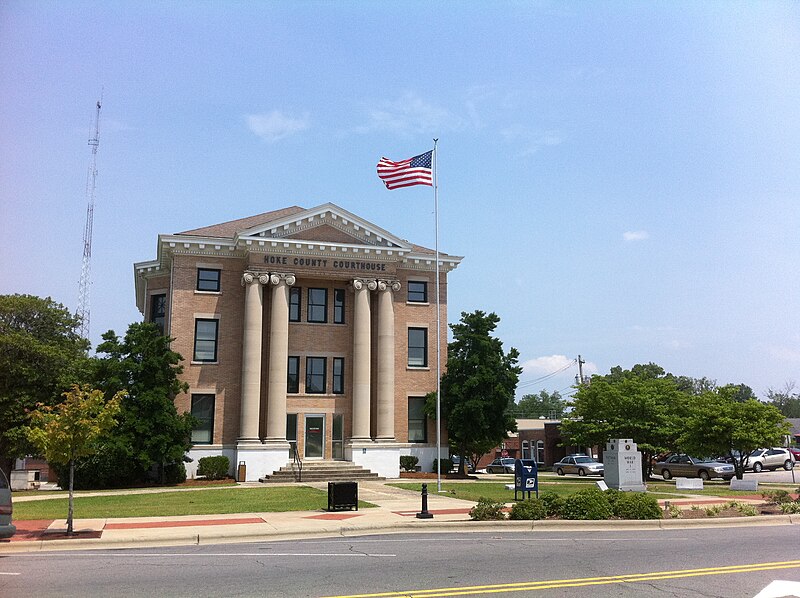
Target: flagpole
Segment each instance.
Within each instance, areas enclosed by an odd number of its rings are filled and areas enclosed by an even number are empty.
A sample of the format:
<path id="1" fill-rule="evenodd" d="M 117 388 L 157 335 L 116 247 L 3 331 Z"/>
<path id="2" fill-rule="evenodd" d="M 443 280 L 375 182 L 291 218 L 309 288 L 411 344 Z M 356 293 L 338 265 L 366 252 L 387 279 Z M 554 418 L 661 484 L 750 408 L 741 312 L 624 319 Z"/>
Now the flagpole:
<path id="1" fill-rule="evenodd" d="M 438 205 L 438 183 L 437 160 L 437 149 L 438 139 L 434 139 L 433 158 L 433 175 L 435 206 L 435 260 L 436 276 L 435 280 L 436 304 L 436 377 L 437 384 L 436 397 L 436 431 L 437 453 L 437 492 L 442 493 L 441 476 L 441 346 L 440 299 L 440 275 L 439 252 L 439 228 Z"/>

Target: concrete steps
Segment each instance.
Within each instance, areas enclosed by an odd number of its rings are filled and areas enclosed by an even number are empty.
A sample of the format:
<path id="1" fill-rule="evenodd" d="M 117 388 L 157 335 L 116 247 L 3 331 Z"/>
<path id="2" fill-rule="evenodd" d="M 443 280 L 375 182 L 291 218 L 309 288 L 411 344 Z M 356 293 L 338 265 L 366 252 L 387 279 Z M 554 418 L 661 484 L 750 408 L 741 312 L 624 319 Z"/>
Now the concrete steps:
<path id="1" fill-rule="evenodd" d="M 263 477 L 260 481 L 267 483 L 315 482 L 336 481 L 383 480 L 378 474 L 347 461 L 307 461 L 302 463 L 302 469 L 300 473 L 295 463 L 289 463 L 278 471 Z"/>

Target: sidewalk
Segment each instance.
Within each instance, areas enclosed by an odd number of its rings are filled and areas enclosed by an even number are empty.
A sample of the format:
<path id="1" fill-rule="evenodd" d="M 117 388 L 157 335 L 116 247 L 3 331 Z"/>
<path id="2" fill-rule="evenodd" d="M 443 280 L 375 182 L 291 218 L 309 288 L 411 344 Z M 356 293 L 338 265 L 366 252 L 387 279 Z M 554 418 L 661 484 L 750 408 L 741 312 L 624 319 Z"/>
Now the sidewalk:
<path id="1" fill-rule="evenodd" d="M 0 541 L 0 553 L 79 549 L 140 548 L 155 546 L 173 546 L 362 535 L 380 533 L 502 531 L 553 531 L 679 528 L 727 525 L 800 525 L 800 515 L 777 515 L 721 519 L 626 521 L 528 521 L 470 522 L 469 511 L 475 503 L 436 493 L 434 483 L 429 486 L 428 511 L 434 518 L 422 519 L 415 516 L 421 509 L 421 496 L 380 482 L 359 482 L 359 499 L 372 503 L 378 507 L 351 511 L 307 511 L 161 517 L 98 519 L 79 519 L 74 521 L 75 537 L 66 538 L 66 520 L 15 521 L 18 531 L 11 541 Z M 706 496 L 671 502 L 708 505 L 725 501 Z M 328 484 L 321 482 L 307 484 L 326 491 Z"/>

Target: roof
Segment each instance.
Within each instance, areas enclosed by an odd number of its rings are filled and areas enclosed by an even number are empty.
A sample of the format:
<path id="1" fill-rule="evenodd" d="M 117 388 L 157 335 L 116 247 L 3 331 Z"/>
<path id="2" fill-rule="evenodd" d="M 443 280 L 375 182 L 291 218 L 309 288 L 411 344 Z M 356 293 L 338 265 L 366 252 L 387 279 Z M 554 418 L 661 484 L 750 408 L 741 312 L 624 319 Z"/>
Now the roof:
<path id="1" fill-rule="evenodd" d="M 222 223 L 176 233 L 178 235 L 210 237 L 231 238 L 235 236 L 237 232 L 266 224 L 273 221 L 305 211 L 305 208 L 297 206 L 289 207 L 271 211 Z"/>

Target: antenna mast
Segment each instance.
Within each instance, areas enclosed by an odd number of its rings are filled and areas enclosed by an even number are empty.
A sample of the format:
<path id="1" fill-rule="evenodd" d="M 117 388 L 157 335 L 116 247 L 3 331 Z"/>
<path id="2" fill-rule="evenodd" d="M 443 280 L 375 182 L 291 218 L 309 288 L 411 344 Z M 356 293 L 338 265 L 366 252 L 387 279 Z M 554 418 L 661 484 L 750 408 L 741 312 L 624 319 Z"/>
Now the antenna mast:
<path id="1" fill-rule="evenodd" d="M 87 206 L 86 219 L 83 240 L 83 256 L 82 267 L 79 285 L 79 295 L 76 315 L 79 319 L 78 332 L 81 337 L 88 340 L 90 328 L 90 305 L 92 234 L 97 171 L 96 160 L 99 143 L 99 121 L 101 105 L 101 101 L 97 100 L 96 107 L 93 134 L 88 141 L 91 151 L 90 161 L 88 169 L 86 188 Z"/>

